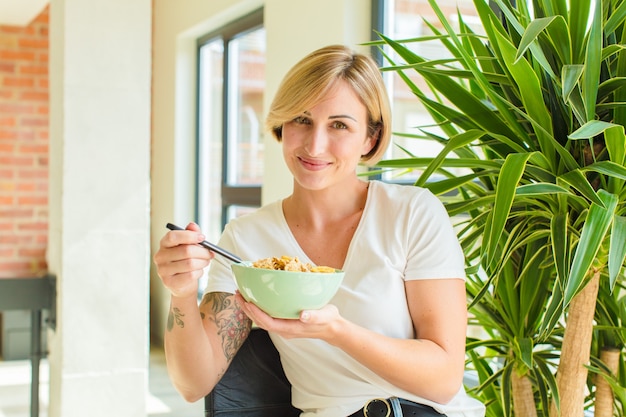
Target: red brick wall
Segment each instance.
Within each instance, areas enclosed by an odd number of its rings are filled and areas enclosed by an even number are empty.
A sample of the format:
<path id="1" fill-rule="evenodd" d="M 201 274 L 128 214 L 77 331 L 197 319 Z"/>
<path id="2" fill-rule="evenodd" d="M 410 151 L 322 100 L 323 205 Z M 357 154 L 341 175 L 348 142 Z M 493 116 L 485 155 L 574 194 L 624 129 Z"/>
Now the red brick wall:
<path id="1" fill-rule="evenodd" d="M 47 269 L 45 257 L 48 229 L 48 138 L 49 134 L 48 119 L 48 7 L 26 27 L 0 25 L 0 277 L 17 277 L 38 275 Z"/>

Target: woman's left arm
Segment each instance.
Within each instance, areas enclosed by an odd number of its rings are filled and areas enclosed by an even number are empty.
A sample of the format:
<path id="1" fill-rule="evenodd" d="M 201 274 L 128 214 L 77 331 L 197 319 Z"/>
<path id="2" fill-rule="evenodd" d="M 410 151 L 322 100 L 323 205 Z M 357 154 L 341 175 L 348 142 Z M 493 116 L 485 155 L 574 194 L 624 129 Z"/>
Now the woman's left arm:
<path id="1" fill-rule="evenodd" d="M 266 315 L 253 305 L 245 302 L 241 296 L 237 298 L 243 309 L 259 326 L 278 333 L 285 337 L 313 337 L 322 339 L 344 351 L 386 380 L 404 390 L 435 402 L 445 404 L 453 398 L 461 386 L 464 372 L 467 314 L 465 284 L 462 279 L 408 280 L 405 285 L 408 304 L 417 338 L 408 340 L 388 337 L 359 326 L 341 317 L 335 307 L 330 305 L 320 310 L 304 311 L 299 320 L 276 320 Z"/>
<path id="2" fill-rule="evenodd" d="M 444 404 L 450 401 L 458 391 L 462 383 L 465 359 L 465 344 L 467 321 L 466 295 L 464 281 L 460 279 L 407 280 L 406 285 L 407 300 L 416 335 L 414 340 L 393 339 L 347 323 L 346 329 L 340 333 L 332 343 L 338 346 L 376 373 L 391 383 L 405 390 L 427 399 Z"/>

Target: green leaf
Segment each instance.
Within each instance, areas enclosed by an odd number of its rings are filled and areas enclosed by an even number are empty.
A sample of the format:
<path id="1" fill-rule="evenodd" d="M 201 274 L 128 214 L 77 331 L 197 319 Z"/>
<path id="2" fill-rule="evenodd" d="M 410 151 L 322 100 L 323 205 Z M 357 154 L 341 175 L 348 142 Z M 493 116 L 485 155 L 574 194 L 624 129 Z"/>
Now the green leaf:
<path id="1" fill-rule="evenodd" d="M 555 15 L 550 17 L 534 19 L 526 28 L 521 39 L 515 59 L 515 63 L 525 54 L 527 50 L 541 33 L 556 19 Z"/>
<path id="2" fill-rule="evenodd" d="M 524 365 L 529 369 L 533 369 L 533 342 L 531 338 L 526 337 L 524 338 L 516 339 L 517 344 L 517 348 L 519 352 L 519 357 Z"/>
<path id="3" fill-rule="evenodd" d="M 550 389 L 551 394 L 552 392 L 554 402 L 555 402 L 557 409 L 560 409 L 560 398 L 557 383 L 554 374 L 550 368 L 542 361 L 537 361 L 537 377 L 546 383 Z M 542 396 L 545 398 L 544 403 L 544 409 L 548 409 L 549 405 L 547 400 L 547 395 Z"/>
<path id="4" fill-rule="evenodd" d="M 570 15 L 569 24 L 572 42 L 573 55 L 574 63 L 584 63 L 585 55 L 587 33 L 587 29 L 589 21 L 589 13 L 591 9 L 591 0 L 571 0 L 569 5 Z"/>
<path id="5" fill-rule="evenodd" d="M 612 123 L 597 120 L 593 120 L 586 123 L 568 136 L 569 139 L 575 140 L 586 139 L 590 139 L 602 133 L 606 130 L 612 127 L 615 127 L 616 125 Z"/>
<path id="6" fill-rule="evenodd" d="M 508 155 L 502 167 L 497 186 L 494 207 L 490 214 L 486 236 L 487 247 L 486 252 L 487 264 L 490 264 L 496 255 L 501 237 L 515 196 L 515 191 L 524 171 L 527 162 L 531 154 L 512 154 Z"/>
<path id="7" fill-rule="evenodd" d="M 620 2 L 619 6 L 612 12 L 608 19 L 604 24 L 604 33 L 606 37 L 611 34 L 617 30 L 618 26 L 623 26 L 626 19 L 626 2 Z"/>
<path id="8" fill-rule="evenodd" d="M 558 214 L 553 217 L 550 224 L 553 256 L 555 260 L 557 275 L 560 278 L 561 282 L 566 282 L 568 278 L 568 268 L 570 257 L 567 226 L 569 217 L 567 213 L 563 214 Z"/>
<path id="9" fill-rule="evenodd" d="M 624 130 L 624 126 L 618 125 L 613 125 L 604 130 L 605 138 L 605 142 L 611 161 L 622 166 L 626 165 L 626 136 Z"/>
<path id="10" fill-rule="evenodd" d="M 555 184 L 547 183 L 536 183 L 532 184 L 522 185 L 516 188 L 516 195 L 520 196 L 525 195 L 533 195 L 556 194 L 560 193 L 565 194 L 570 194 L 569 190 L 563 187 L 559 186 Z"/>
<path id="11" fill-rule="evenodd" d="M 623 267 L 626 256 L 626 217 L 620 216 L 614 216 L 611 233 L 608 266 L 611 291 L 614 289 L 617 278 Z"/>
<path id="12" fill-rule="evenodd" d="M 549 75 L 551 79 L 556 80 L 558 79 L 543 51 L 537 44 L 531 43 L 528 47 L 532 55 L 534 60 L 536 60 L 544 71 Z M 521 36 L 523 36 L 524 31 L 524 27 L 515 16 L 513 13 L 502 0 L 494 0 L 506 18 L 507 24 L 511 26 L 515 32 Z M 490 27 L 492 25 L 485 25 L 485 30 L 489 26 L 493 34 L 489 37 L 492 42 L 495 43 L 494 35 L 497 31 Z M 481 11 L 477 4 L 491 4 L 487 2 L 475 1 L 475 4 L 478 12 L 480 15 Z M 493 18 L 490 22 L 495 25 Z"/>
<path id="13" fill-rule="evenodd" d="M 566 102 L 570 100 L 570 97 L 572 93 L 578 85 L 578 83 L 582 75 L 584 67 L 583 65 L 578 64 L 576 65 L 564 65 L 561 72 L 562 74 L 562 92 L 563 98 Z"/>
<path id="14" fill-rule="evenodd" d="M 545 339 L 553 332 L 560 318 L 563 309 L 564 293 L 564 284 L 568 281 L 564 281 L 562 276 L 561 276 L 552 290 L 551 295 L 540 331 L 540 338 Z"/>
<path id="15" fill-rule="evenodd" d="M 593 13 L 593 19 L 588 36 L 585 60 L 584 63 L 585 69 L 583 73 L 583 95 L 586 112 L 587 120 L 594 120 L 596 112 L 596 101 L 602 61 L 601 61 L 603 45 L 602 20 L 602 1 L 595 1 L 595 9 Z"/>
<path id="16" fill-rule="evenodd" d="M 626 180 L 626 167 L 610 161 L 600 161 L 580 169 L 584 172 L 590 171 L 595 172 L 609 176 L 617 179 Z"/>
<path id="17" fill-rule="evenodd" d="M 550 161 L 554 161 L 554 148 L 549 138 L 553 133 L 551 116 L 545 105 L 540 81 L 530 65 L 525 59 L 520 59 L 515 62 L 515 57 L 516 49 L 507 38 L 497 32 L 496 36 L 502 55 L 504 62 L 515 81 L 522 100 L 524 109 L 529 116 L 529 121 L 541 128 L 534 128 L 542 151 Z"/>
<path id="18" fill-rule="evenodd" d="M 584 175 L 581 170 L 574 170 L 560 176 L 558 179 L 568 184 L 574 188 L 589 200 L 594 203 L 598 205 L 603 206 L 603 202 L 598 196 L 593 188 L 587 179 Z"/>
<path id="19" fill-rule="evenodd" d="M 597 367 L 591 366 L 587 366 L 588 369 L 604 379 L 610 386 L 614 394 L 619 400 L 622 404 L 626 404 L 626 389 L 618 379 L 611 375 L 605 370 Z"/>
<path id="20" fill-rule="evenodd" d="M 454 177 L 449 179 L 437 181 L 428 182 L 423 186 L 429 189 L 432 193 L 439 196 L 453 190 L 455 190 L 465 185 L 466 183 L 471 182 L 479 176 L 479 174 L 468 174 L 470 175 Z"/>
<path id="21" fill-rule="evenodd" d="M 615 210 L 618 200 L 617 196 L 611 194 L 601 189 L 598 194 L 603 201 L 603 206 L 592 204 L 589 211 L 581 232 L 581 236 L 575 251 L 568 281 L 565 289 L 564 304 L 564 309 L 568 306 L 572 299 L 580 290 L 583 286 L 584 280 L 592 265 L 613 220 Z"/>
<path id="22" fill-rule="evenodd" d="M 570 40 L 566 22 L 562 16 L 551 16 L 543 18 L 539 18 L 532 20 L 525 30 L 519 45 L 516 57 L 516 61 L 521 58 L 536 40 L 542 32 L 549 30 L 549 37 L 552 42 L 561 61 L 565 64 L 569 64 L 571 60 Z"/>
<path id="23" fill-rule="evenodd" d="M 483 131 L 475 130 L 470 130 L 450 138 L 445 146 L 433 160 L 420 176 L 416 183 L 419 186 L 423 186 L 428 178 L 441 167 L 447 156 L 457 148 L 461 148 L 476 141 L 476 140 L 484 135 Z"/>

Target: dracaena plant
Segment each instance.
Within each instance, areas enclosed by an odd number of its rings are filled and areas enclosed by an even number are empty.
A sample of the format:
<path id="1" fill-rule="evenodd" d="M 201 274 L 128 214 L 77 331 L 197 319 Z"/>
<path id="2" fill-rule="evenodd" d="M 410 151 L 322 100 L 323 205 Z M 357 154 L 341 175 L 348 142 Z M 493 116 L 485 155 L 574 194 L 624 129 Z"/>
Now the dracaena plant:
<path id="1" fill-rule="evenodd" d="M 609 381 L 610 411 L 624 415 L 623 377 L 595 358 L 590 366 L 590 348 L 602 342 L 593 331 L 596 304 L 604 305 L 601 298 L 614 297 L 622 282 L 626 247 L 626 58 L 625 43 L 626 0 L 537 0 L 530 2 L 503 0 L 473 0 L 485 35 L 475 34 L 459 12 L 454 27 L 434 0 L 428 0 L 438 19 L 426 22 L 433 35 L 413 39 L 395 40 L 380 34 L 386 61 L 381 70 L 397 72 L 432 116 L 441 134 L 424 127 L 416 138 L 438 141 L 443 149 L 434 159 L 408 154 L 404 158 L 381 161 L 379 170 L 423 170 L 415 185 L 427 187 L 442 198 L 451 216 L 459 215 L 459 237 L 468 261 L 468 291 L 472 321 L 483 328 L 488 337 L 468 339 L 468 356 L 481 381 L 474 394 L 486 402 L 489 416 L 579 416 L 596 401 L 594 384 Z M 451 54 L 449 59 L 429 60 L 412 51 L 413 43 L 436 40 Z M 619 311 L 607 308 L 597 317 L 613 330 Z M 623 364 L 624 344 L 615 347 Z M 450 168 L 466 168 L 465 174 L 453 174 Z M 590 395 L 584 395 L 587 384 L 592 387 Z M 601 374 L 592 379 L 587 370 Z M 456 197 L 442 197 L 454 190 Z"/>

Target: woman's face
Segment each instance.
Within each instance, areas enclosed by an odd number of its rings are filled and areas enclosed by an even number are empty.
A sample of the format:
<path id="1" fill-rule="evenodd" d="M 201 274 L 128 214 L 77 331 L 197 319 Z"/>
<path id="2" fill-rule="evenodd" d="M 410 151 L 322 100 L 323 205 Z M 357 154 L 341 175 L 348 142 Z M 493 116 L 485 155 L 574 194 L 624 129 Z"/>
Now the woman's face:
<path id="1" fill-rule="evenodd" d="M 296 183 L 307 189 L 320 190 L 339 184 L 343 181 L 355 178 L 357 166 L 361 157 L 369 152 L 374 145 L 374 140 L 368 136 L 368 118 L 366 108 L 354 91 L 345 81 L 339 81 L 317 105 L 305 111 L 293 120 L 284 124 L 282 130 L 282 140 L 283 154 L 288 167 L 294 176 Z"/>

